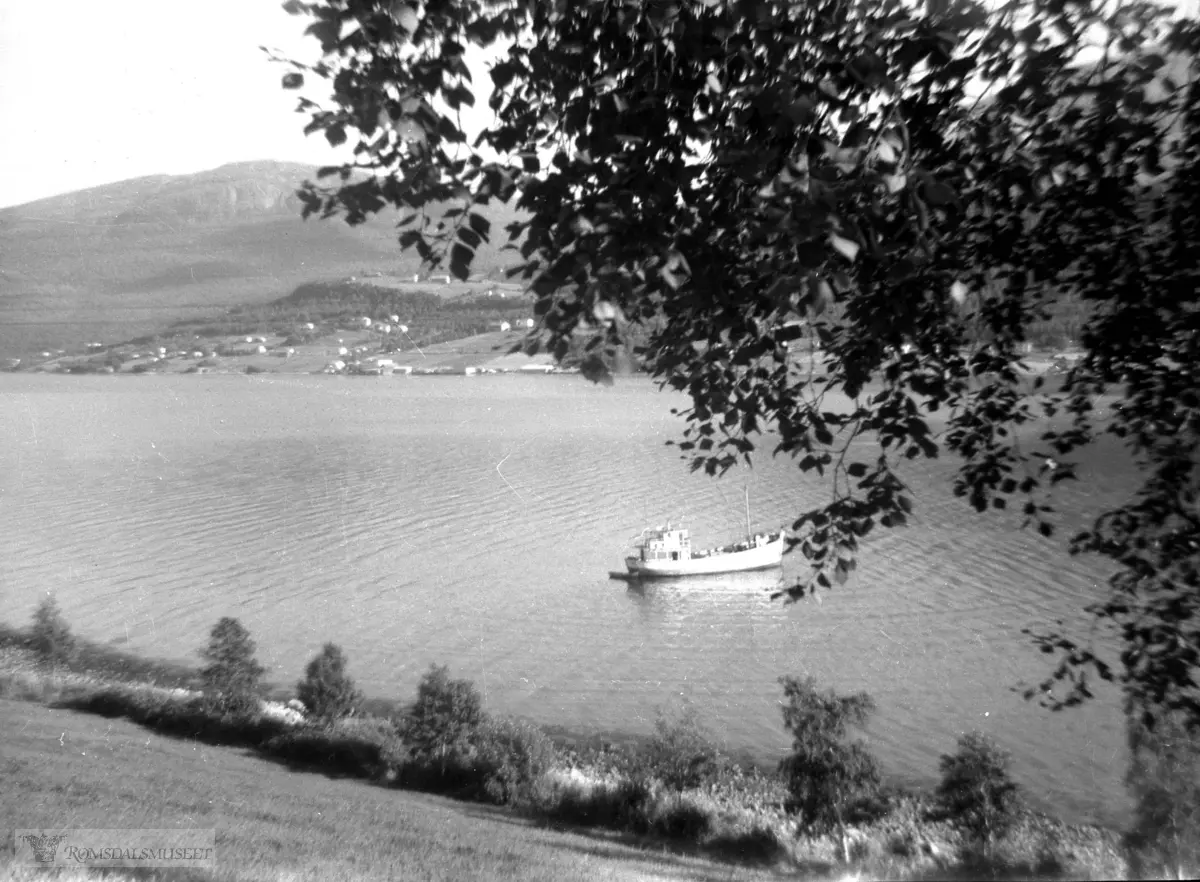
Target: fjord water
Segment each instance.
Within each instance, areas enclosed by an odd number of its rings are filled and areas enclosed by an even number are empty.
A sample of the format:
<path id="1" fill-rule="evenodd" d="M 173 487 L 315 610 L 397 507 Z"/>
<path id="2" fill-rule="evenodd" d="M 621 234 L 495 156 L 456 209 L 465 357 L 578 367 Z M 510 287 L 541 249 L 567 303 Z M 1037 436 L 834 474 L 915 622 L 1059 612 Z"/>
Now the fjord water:
<path id="1" fill-rule="evenodd" d="M 867 690 L 880 705 L 869 735 L 889 774 L 920 784 L 936 779 L 938 759 L 966 729 L 990 731 L 1014 756 L 1014 771 L 1039 805 L 1070 819 L 1119 823 L 1127 811 L 1121 780 L 1125 754 L 1118 700 L 1111 690 L 1084 708 L 1054 714 L 1022 699 L 1013 687 L 1042 678 L 1051 665 L 1019 631 L 1061 618 L 1076 631 L 1087 626 L 1081 608 L 1098 595 L 1106 573 L 1096 561 L 1068 558 L 1063 539 L 1042 540 L 1006 511 L 979 517 L 951 493 L 953 462 L 916 463 L 905 473 L 918 506 L 910 528 L 872 534 L 853 579 L 815 601 L 788 605 L 769 599 L 771 576 L 660 584 L 638 591 L 607 577 L 641 527 L 684 515 L 698 544 L 726 541 L 744 532 L 743 487 L 749 488 L 755 530 L 778 526 L 829 495 L 827 484 L 767 455 L 719 480 L 692 473 L 667 442 L 683 425 L 669 410 L 686 402 L 637 377 L 604 389 L 572 376 L 359 379 L 278 374 L 263 376 L 62 377 L 0 374 L 0 617 L 24 624 L 41 596 L 52 590 L 78 633 L 148 655 L 191 661 L 219 616 L 234 615 L 250 628 L 273 683 L 289 686 L 325 640 L 342 644 L 367 694 L 407 700 L 430 662 L 444 663 L 482 688 L 488 708 L 581 732 L 649 732 L 657 710 L 690 704 L 730 748 L 773 762 L 789 744 L 780 722 L 778 676 L 807 674 L 840 691 Z M 1084 464 L 1080 481 L 1057 492 L 1065 534 L 1132 490 L 1136 475 L 1119 452 L 1103 448 Z M 799 573 L 801 561 L 788 557 L 784 577 Z"/>

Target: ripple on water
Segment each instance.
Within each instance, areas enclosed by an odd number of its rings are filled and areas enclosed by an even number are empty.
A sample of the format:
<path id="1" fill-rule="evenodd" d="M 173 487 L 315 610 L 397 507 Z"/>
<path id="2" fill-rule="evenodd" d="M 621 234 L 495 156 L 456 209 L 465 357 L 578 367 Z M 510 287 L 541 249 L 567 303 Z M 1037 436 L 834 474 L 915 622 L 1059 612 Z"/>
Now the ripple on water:
<path id="1" fill-rule="evenodd" d="M 774 585 L 736 579 L 634 590 L 607 577 L 645 524 L 685 515 L 698 545 L 723 541 L 744 531 L 743 486 L 750 489 L 755 530 L 785 524 L 828 492 L 780 460 L 765 458 L 719 482 L 693 473 L 664 442 L 680 428 L 667 411 L 676 400 L 637 380 L 600 390 L 570 378 L 504 378 L 348 384 L 321 377 L 291 377 L 267 384 L 236 378 L 167 378 L 152 384 L 5 375 L 0 380 L 0 532 L 6 543 L 0 573 L 14 618 L 25 619 L 44 590 L 55 590 L 73 623 L 89 637 L 125 640 L 136 651 L 191 660 L 218 616 L 237 615 L 251 629 L 277 683 L 294 683 L 319 645 L 331 639 L 348 649 L 353 672 L 369 694 L 407 699 L 430 661 L 477 681 L 492 708 L 578 729 L 650 731 L 658 706 L 691 703 L 730 746 L 772 761 L 788 746 L 779 716 L 780 674 L 809 675 L 842 691 L 866 689 L 880 704 L 869 737 L 892 774 L 928 782 L 962 730 L 990 730 L 1014 753 L 1018 775 L 1049 807 L 1072 816 L 1120 820 L 1124 747 L 1115 695 L 1081 711 L 1051 715 L 1022 700 L 1012 687 L 1046 674 L 1046 662 L 1019 632 L 1023 626 L 1062 617 L 1074 622 L 1105 576 L 1095 562 L 1067 558 L 1061 545 L 1018 529 L 1015 517 L 980 516 L 950 496 L 951 468 L 946 462 L 912 465 L 907 476 L 919 504 L 909 529 L 872 534 L 851 583 L 792 606 L 768 599 Z M 1090 464 L 1089 481 L 1059 494 L 1064 521 L 1077 525 L 1131 488 L 1133 476 L 1112 458 Z M 803 567 L 789 557 L 784 573 L 795 578 Z"/>

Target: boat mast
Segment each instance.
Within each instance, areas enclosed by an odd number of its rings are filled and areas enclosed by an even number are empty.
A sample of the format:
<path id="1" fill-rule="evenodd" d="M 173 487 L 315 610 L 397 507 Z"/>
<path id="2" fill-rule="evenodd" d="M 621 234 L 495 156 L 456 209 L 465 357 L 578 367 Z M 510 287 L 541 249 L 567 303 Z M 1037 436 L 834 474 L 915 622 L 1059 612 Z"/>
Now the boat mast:
<path id="1" fill-rule="evenodd" d="M 746 536 L 748 542 L 751 534 L 750 527 L 750 513 L 749 508 L 748 485 L 744 487 L 745 499 L 746 527 Z"/>

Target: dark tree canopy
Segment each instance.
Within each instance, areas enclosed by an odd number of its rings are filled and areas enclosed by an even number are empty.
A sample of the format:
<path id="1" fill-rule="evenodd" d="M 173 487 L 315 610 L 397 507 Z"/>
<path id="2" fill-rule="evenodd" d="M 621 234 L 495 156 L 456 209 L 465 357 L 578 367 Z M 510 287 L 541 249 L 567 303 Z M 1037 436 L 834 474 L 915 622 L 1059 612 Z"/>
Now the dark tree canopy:
<path id="1" fill-rule="evenodd" d="M 331 722 L 354 713 L 362 701 L 362 696 L 347 672 L 347 659 L 343 650 L 336 644 L 327 642 L 319 653 L 310 660 L 306 668 L 305 679 L 297 683 L 297 696 L 313 718 Z"/>
<path id="2" fill-rule="evenodd" d="M 403 738 L 413 756 L 438 759 L 444 774 L 450 757 L 466 748 L 472 735 L 485 720 L 481 695 L 471 681 L 463 679 L 451 679 L 448 667 L 432 665 L 419 682 L 416 700 L 407 710 L 402 729 Z"/>
<path id="3" fill-rule="evenodd" d="M 1020 787 L 1011 779 L 1009 771 L 1010 756 L 998 746 L 990 736 L 974 730 L 960 736 L 955 753 L 940 756 L 941 779 L 935 792 L 942 806 L 966 828 L 989 844 L 1016 820 L 1021 804 Z"/>
<path id="4" fill-rule="evenodd" d="M 30 644 L 36 653 L 45 661 L 55 665 L 69 665 L 77 658 L 78 650 L 75 638 L 55 597 L 52 593 L 44 598 L 35 610 L 30 631 Z"/>
<path id="5" fill-rule="evenodd" d="M 842 696 L 833 691 L 820 692 L 811 678 L 782 677 L 780 681 L 786 702 L 782 708 L 784 726 L 793 736 L 792 752 L 779 763 L 789 791 L 788 807 L 800 813 L 804 825 L 818 829 L 842 828 L 844 849 L 845 822 L 849 812 L 878 789 L 881 779 L 878 762 L 861 742 L 850 737 L 850 730 L 864 728 L 875 709 L 874 700 L 865 693 Z"/>
<path id="6" fill-rule="evenodd" d="M 388 205 L 403 209 L 399 244 L 465 278 L 477 246 L 495 236 L 486 215 L 494 199 L 514 206 L 527 217 L 506 230 L 535 299 L 538 324 L 527 345 L 561 355 L 584 340 L 587 375 L 605 381 L 614 352 L 632 331 L 645 334 L 644 359 L 658 381 L 691 396 L 681 448 L 694 467 L 717 475 L 766 446 L 833 484 L 830 504 L 797 515 L 792 538 L 812 573 L 787 592 L 793 598 L 846 581 L 863 539 L 873 528 L 905 525 L 913 504 L 897 469 L 905 460 L 951 453 L 959 463 L 954 491 L 978 510 L 1018 506 L 1026 524 L 1052 534 L 1051 485 L 1074 476 L 1070 454 L 1105 432 L 1123 439 L 1142 469 L 1144 484 L 1132 498 L 1071 540 L 1072 551 L 1101 554 L 1117 564 L 1107 592 L 1089 611 L 1117 631 L 1123 650 L 1118 669 L 1059 633 L 1034 636 L 1060 663 L 1048 680 L 1069 683 L 1060 707 L 1089 697 L 1089 675 L 1120 679 L 1138 712 L 1171 707 L 1200 722 L 1196 672 L 1200 656 L 1195 440 L 1200 424 L 1200 319 L 1196 296 L 1200 202 L 1200 100 L 1194 83 L 1198 28 L 1157 3 L 1015 0 L 990 7 L 971 0 L 289 0 L 284 8 L 309 17 L 323 56 L 315 65 L 292 64 L 285 88 L 323 79 L 332 91 L 327 106 L 300 99 L 310 132 L 353 146 L 354 160 L 302 190 L 306 213 L 358 222 Z M 1056 391 L 1030 385 L 1019 367 L 1029 330 L 1065 295 L 1085 305 L 1082 358 Z M 495 119 L 471 144 L 459 112 L 487 95 Z M 470 81 L 468 46 L 500 52 L 488 89 Z M 1017 444 L 1023 427 L 1048 413 L 1066 417 L 1066 428 L 1040 431 L 1040 444 Z M 1106 392 L 1125 399 L 1111 420 L 1100 422 L 1094 402 Z M 796 343 L 811 347 L 818 369 L 797 369 Z"/>
<path id="7" fill-rule="evenodd" d="M 256 659 L 256 644 L 249 632 L 235 617 L 221 617 L 210 632 L 208 644 L 199 653 L 206 663 L 201 673 L 207 699 L 219 709 L 240 714 L 257 712 L 258 708 L 258 695 L 265 669 Z"/>

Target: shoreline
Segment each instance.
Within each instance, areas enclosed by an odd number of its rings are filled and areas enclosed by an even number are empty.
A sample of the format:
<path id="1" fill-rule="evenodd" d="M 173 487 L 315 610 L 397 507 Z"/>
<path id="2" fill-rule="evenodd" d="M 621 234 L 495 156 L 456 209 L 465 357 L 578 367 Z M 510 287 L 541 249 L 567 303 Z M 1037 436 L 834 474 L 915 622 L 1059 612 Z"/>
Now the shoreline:
<path id="1" fill-rule="evenodd" d="M 81 375 L 117 375 L 151 373 L 241 374 L 246 373 L 372 375 L 443 375 L 579 373 L 579 367 L 558 365 L 549 353 L 524 354 L 524 327 L 493 330 L 419 347 L 407 335 L 407 326 L 379 324 L 365 328 L 322 327 L 314 330 L 310 322 L 307 330 L 274 330 L 201 337 L 180 332 L 109 345 L 91 344 L 86 352 L 47 351 L 28 359 L 5 359 L 8 371 Z M 1021 354 L 1020 373 L 1025 376 L 1051 376 L 1064 372 L 1084 355 L 1079 349 L 1032 349 Z M 791 368 L 799 372 L 821 372 L 821 352 L 799 347 L 788 356 Z"/>
<path id="2" fill-rule="evenodd" d="M 1030 878 L 1123 878 L 1127 869 L 1118 831 L 1095 824 L 1071 824 L 1028 807 L 1020 810 L 1011 829 L 981 852 L 977 840 L 926 791 L 886 785 L 871 800 L 872 810 L 849 820 L 841 831 L 809 832 L 787 807 L 788 789 L 780 776 L 733 764 L 704 786 L 676 789 L 655 778 L 644 779 L 637 803 L 627 803 L 634 781 L 629 760 L 641 754 L 622 745 L 579 746 L 551 737 L 554 757 L 520 802 L 498 802 L 518 815 L 578 828 L 627 830 L 646 836 L 645 847 L 682 842 L 705 858 L 730 860 L 740 865 L 844 866 L 874 878 L 926 878 L 952 871 L 974 875 L 979 871 L 1013 873 Z M 213 715 L 195 689 L 196 670 L 79 640 L 79 660 L 61 669 L 46 664 L 29 645 L 25 631 L 0 622 L 0 699 L 28 701 L 59 709 L 124 719 L 165 736 L 242 749 L 268 762 L 282 762 L 294 770 L 362 780 L 365 786 L 443 794 L 467 802 L 489 802 L 477 784 L 470 785 L 471 768 L 457 766 L 448 790 L 421 760 L 408 760 L 395 716 L 381 717 L 365 704 L 360 714 L 326 723 L 310 721 L 278 700 L 262 699 L 259 711 L 244 719 Z M 546 738 L 552 730 L 532 726 Z M 278 685 L 269 694 L 281 697 Z"/>
<path id="3" fill-rule="evenodd" d="M 199 695 L 202 684 L 199 669 L 186 663 L 142 656 L 88 639 L 77 637 L 81 661 L 71 666 L 63 675 L 112 683 L 125 683 Z M 651 735 L 612 728 L 584 732 L 560 724 L 536 724 L 560 748 L 579 752 L 600 751 L 645 745 L 650 739 Z M 0 621 L 0 675 L 32 673 L 38 670 L 24 629 Z M 405 704 L 394 699 L 366 696 L 361 703 L 362 715 L 383 718 L 397 717 L 405 711 Z M 774 773 L 770 764 L 755 760 L 751 748 L 726 746 L 722 751 L 744 769 L 769 774 Z M 264 701 L 281 705 L 294 696 L 294 689 L 278 683 L 266 682 L 263 689 Z"/>

